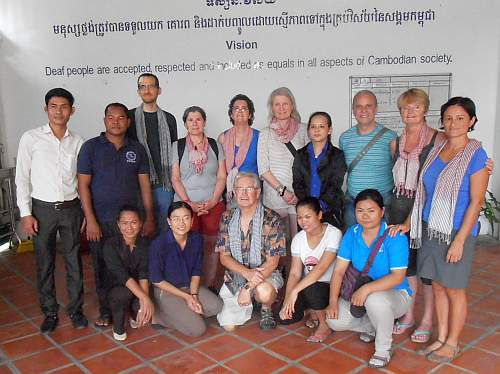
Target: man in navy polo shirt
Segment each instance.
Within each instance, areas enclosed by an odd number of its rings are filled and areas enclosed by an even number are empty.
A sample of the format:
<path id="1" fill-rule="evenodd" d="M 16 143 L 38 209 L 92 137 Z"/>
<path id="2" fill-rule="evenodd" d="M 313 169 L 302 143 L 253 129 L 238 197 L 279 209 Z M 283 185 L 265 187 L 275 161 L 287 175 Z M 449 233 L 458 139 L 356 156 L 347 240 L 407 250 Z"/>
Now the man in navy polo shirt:
<path id="1" fill-rule="evenodd" d="M 155 230 L 151 187 L 149 177 L 149 163 L 145 149 L 140 143 L 126 137 L 126 133 L 130 123 L 129 113 L 127 107 L 120 103 L 111 103 L 106 107 L 104 121 L 106 131 L 99 136 L 86 141 L 80 150 L 77 167 L 79 192 L 86 221 L 86 234 L 89 242 L 92 255 L 96 287 L 100 306 L 100 316 L 94 324 L 99 327 L 105 327 L 109 325 L 111 315 L 107 298 L 107 294 L 110 284 L 103 256 L 102 249 L 106 240 L 116 234 L 116 217 L 121 207 L 128 204 L 137 206 L 141 195 L 146 217 L 143 227 L 143 235 L 152 236 Z"/>

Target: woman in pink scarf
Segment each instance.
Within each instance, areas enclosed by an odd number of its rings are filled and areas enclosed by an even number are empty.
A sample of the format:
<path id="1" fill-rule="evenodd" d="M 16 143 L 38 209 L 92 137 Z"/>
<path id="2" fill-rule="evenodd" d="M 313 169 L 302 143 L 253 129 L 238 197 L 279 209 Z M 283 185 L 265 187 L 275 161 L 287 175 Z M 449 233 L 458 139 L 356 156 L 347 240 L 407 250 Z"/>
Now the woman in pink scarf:
<path id="1" fill-rule="evenodd" d="M 392 142 L 391 148 L 395 149 L 393 173 L 395 188 L 395 192 L 391 203 L 390 224 L 400 224 L 404 222 L 411 212 L 420 169 L 425 161 L 430 150 L 434 145 L 442 142 L 445 137 L 443 133 L 429 127 L 426 122 L 426 115 L 430 105 L 428 95 L 422 90 L 415 87 L 404 92 L 398 99 L 398 107 L 405 127 L 401 136 Z M 433 309 L 433 296 L 431 284 L 431 280 L 422 277 L 424 308 L 422 319 L 411 335 L 411 340 L 416 343 L 427 343 L 432 335 Z M 393 333 L 402 334 L 415 325 L 414 303 L 415 297 L 407 314 L 395 323 Z M 410 286 L 416 295 L 418 287 L 418 279 L 416 275 L 416 261 L 417 253 L 415 249 L 410 249 L 410 254 L 407 271 L 407 276 Z"/>
<path id="2" fill-rule="evenodd" d="M 259 174 L 264 181 L 263 188 L 263 204 L 279 213 L 283 217 L 288 228 L 288 238 L 291 239 L 297 232 L 297 223 L 295 207 L 297 200 L 292 187 L 293 179 L 292 168 L 295 152 L 309 142 L 307 134 L 307 125 L 300 123 L 300 118 L 293 94 L 288 88 L 282 87 L 272 91 L 268 101 L 269 117 L 269 126 L 261 130 L 258 145 L 258 168 Z"/>
<path id="3" fill-rule="evenodd" d="M 254 118 L 255 109 L 252 101 L 247 95 L 239 94 L 232 98 L 229 105 L 228 114 L 233 127 L 220 134 L 218 141 L 223 145 L 225 156 L 226 169 L 228 174 L 226 183 L 228 204 L 232 201 L 234 178 L 238 172 L 251 172 L 258 175 L 257 158 L 257 146 L 260 131 L 251 128 Z"/>

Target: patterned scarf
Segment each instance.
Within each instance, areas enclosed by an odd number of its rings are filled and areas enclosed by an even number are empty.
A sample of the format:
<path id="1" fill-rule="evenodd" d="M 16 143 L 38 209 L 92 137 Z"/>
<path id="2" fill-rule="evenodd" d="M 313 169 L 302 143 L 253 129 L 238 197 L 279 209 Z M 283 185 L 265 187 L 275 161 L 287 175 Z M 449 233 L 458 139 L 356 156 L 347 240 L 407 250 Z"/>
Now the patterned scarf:
<path id="1" fill-rule="evenodd" d="M 190 165 L 194 168 L 197 174 L 202 174 L 204 167 L 207 162 L 208 158 L 208 138 L 203 134 L 203 141 L 195 146 L 189 134 L 186 137 L 186 143 L 188 147 L 189 155 L 189 161 Z"/>
<path id="2" fill-rule="evenodd" d="M 228 172 L 226 187 L 227 187 L 227 195 L 231 197 L 233 191 L 234 179 L 237 174 L 240 167 L 244 162 L 253 137 L 253 132 L 250 126 L 248 126 L 243 137 L 243 141 L 240 145 L 237 153 L 235 156 L 236 150 L 236 128 L 233 127 L 225 132 L 224 137 L 224 148 L 226 168 Z"/>
<path id="3" fill-rule="evenodd" d="M 137 137 L 140 143 L 143 144 L 147 153 L 150 169 L 150 180 L 152 184 L 156 184 L 161 183 L 164 189 L 172 192 L 170 160 L 172 156 L 170 132 L 166 117 L 162 109 L 157 107 L 158 125 L 158 133 L 159 137 L 162 179 L 161 181 L 159 180 L 158 173 L 155 168 L 147 142 L 147 138 L 143 105 L 141 105 L 135 109 L 135 117 Z"/>
<path id="4" fill-rule="evenodd" d="M 241 264 L 248 266 L 252 269 L 256 268 L 261 265 L 262 234 L 264 214 L 264 206 L 259 202 L 251 222 L 252 222 L 252 232 L 249 257 L 249 264 L 245 264 L 243 260 L 241 237 L 241 225 L 240 227 L 241 212 L 239 208 L 235 209 L 228 226 L 228 234 L 229 232 L 231 254 L 234 259 Z M 239 274 L 232 273 L 233 279 L 240 289 L 247 282 L 245 278 Z"/>
<path id="5" fill-rule="evenodd" d="M 447 244 L 451 243 L 451 234 L 453 227 L 453 219 L 459 190 L 467 169 L 474 153 L 481 147 L 481 143 L 474 139 L 470 139 L 465 148 L 454 157 L 444 168 L 437 179 L 430 210 L 428 226 L 428 234 L 430 239 L 435 238 Z M 423 166 L 417 187 L 414 204 L 411 215 L 411 224 L 410 237 L 411 248 L 420 248 L 422 236 L 422 214 L 425 201 L 425 189 L 423 183 L 423 177 L 425 173 L 447 143 L 447 140 L 432 149 Z"/>
<path id="6" fill-rule="evenodd" d="M 291 116 L 286 125 L 281 127 L 275 117 L 271 122 L 270 127 L 274 132 L 280 141 L 281 143 L 285 144 L 291 141 L 297 132 L 299 127 L 299 122 Z"/>
<path id="7" fill-rule="evenodd" d="M 405 128 L 399 142 L 399 156 L 393 167 L 394 189 L 396 196 L 404 195 L 406 197 L 411 198 L 414 196 L 417 185 L 420 165 L 419 161 L 419 157 L 425 145 L 429 128 L 425 122 L 419 133 L 419 143 L 410 153 L 406 152 L 405 149 L 407 138 L 407 132 Z"/>

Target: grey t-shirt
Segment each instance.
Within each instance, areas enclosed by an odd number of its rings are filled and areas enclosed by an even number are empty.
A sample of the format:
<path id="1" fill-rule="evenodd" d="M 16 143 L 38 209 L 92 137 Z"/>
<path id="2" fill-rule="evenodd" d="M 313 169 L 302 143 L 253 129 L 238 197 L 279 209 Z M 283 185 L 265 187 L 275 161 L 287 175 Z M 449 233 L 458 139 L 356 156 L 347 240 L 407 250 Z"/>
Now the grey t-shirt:
<path id="1" fill-rule="evenodd" d="M 201 174 L 197 174 L 189 162 L 189 150 L 186 144 L 180 165 L 180 170 L 181 180 L 188 196 L 189 200 L 195 202 L 206 201 L 212 198 L 214 191 L 217 177 L 218 163 L 219 162 L 225 159 L 223 149 L 220 143 L 217 141 L 218 153 L 218 160 L 210 144 L 208 147 L 208 159 Z M 179 162 L 177 141 L 172 144 L 172 165 Z M 181 199 L 176 193 L 173 201 L 179 201 Z"/>

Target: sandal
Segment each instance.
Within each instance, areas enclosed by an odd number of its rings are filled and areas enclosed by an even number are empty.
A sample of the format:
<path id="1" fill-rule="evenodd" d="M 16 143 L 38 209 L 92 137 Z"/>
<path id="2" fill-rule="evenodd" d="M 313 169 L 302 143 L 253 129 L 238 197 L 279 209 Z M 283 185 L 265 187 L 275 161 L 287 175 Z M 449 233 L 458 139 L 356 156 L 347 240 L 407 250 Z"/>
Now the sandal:
<path id="1" fill-rule="evenodd" d="M 261 311 L 261 318 L 259 322 L 259 326 L 261 330 L 265 330 L 264 331 L 273 329 L 277 327 L 277 324 L 274 318 L 271 308 L 262 308 Z"/>
<path id="2" fill-rule="evenodd" d="M 460 348 L 458 345 L 454 346 L 447 343 L 444 343 L 442 347 L 445 346 L 452 349 L 452 356 L 444 356 L 437 354 L 436 349 L 432 352 L 426 357 L 429 361 L 440 364 L 444 363 L 448 363 L 452 361 L 458 356 L 460 352 Z"/>
<path id="3" fill-rule="evenodd" d="M 310 319 L 305 322 L 305 326 L 310 329 L 313 329 L 318 327 L 319 323 L 319 321 L 314 319 Z"/>
<path id="4" fill-rule="evenodd" d="M 374 368 L 378 369 L 386 367 L 390 361 L 391 357 L 391 353 L 390 351 L 387 357 L 385 357 L 376 355 L 376 354 L 372 356 L 368 362 L 368 367 Z"/>
<path id="5" fill-rule="evenodd" d="M 111 319 L 110 316 L 106 315 L 101 315 L 94 323 L 95 327 L 101 328 L 105 328 L 109 327 L 111 323 Z"/>
<path id="6" fill-rule="evenodd" d="M 374 334 L 370 334 L 365 332 L 361 333 L 360 332 L 359 339 L 362 341 L 366 343 L 370 343 L 374 341 L 375 341 L 376 336 Z"/>
<path id="7" fill-rule="evenodd" d="M 414 322 L 408 323 L 403 323 L 398 320 L 398 321 L 395 322 L 392 333 L 395 335 L 399 335 L 403 334 L 408 330 L 414 326 Z"/>
<path id="8" fill-rule="evenodd" d="M 425 344 L 426 343 L 430 340 L 432 335 L 432 331 L 430 330 L 415 330 L 412 335 L 411 334 L 410 340 L 415 343 Z"/>
<path id="9" fill-rule="evenodd" d="M 333 331 L 329 329 L 327 332 L 323 333 L 318 333 L 317 331 L 306 339 L 306 342 L 315 343 L 321 343 L 332 334 Z"/>
<path id="10" fill-rule="evenodd" d="M 419 355 L 423 356 L 427 356 L 437 350 L 441 348 L 445 343 L 442 341 L 438 339 L 437 340 L 426 347 L 427 348 L 417 350 L 416 353 Z M 439 342 L 439 346 L 437 348 L 433 349 L 428 349 L 434 344 Z"/>

